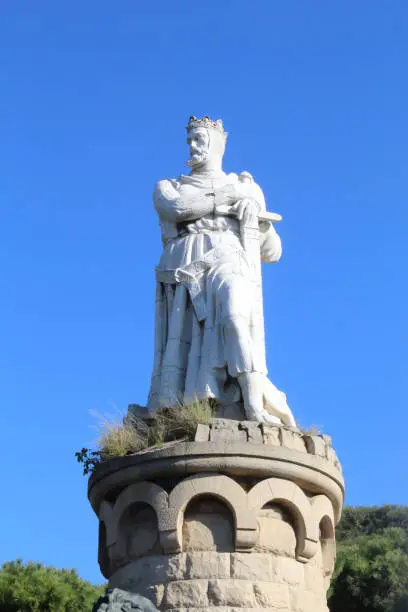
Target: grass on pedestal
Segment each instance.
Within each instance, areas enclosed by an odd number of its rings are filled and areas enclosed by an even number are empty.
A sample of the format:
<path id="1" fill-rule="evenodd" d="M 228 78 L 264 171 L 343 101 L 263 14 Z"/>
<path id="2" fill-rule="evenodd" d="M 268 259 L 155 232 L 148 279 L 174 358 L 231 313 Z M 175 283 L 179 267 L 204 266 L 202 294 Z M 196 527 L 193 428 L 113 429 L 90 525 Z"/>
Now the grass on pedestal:
<path id="1" fill-rule="evenodd" d="M 164 408 L 156 413 L 154 417 L 148 422 L 135 415 L 128 414 L 125 419 L 101 417 L 98 424 L 98 436 L 96 442 L 96 450 L 84 448 L 75 454 L 78 461 L 83 464 L 84 474 L 94 471 L 97 465 L 112 458 L 124 456 L 140 452 L 149 448 L 160 448 L 167 442 L 178 440 L 194 440 L 198 424 L 207 424 L 215 414 L 215 403 L 212 399 L 194 400 L 188 405 L 181 403 L 173 407 Z"/>

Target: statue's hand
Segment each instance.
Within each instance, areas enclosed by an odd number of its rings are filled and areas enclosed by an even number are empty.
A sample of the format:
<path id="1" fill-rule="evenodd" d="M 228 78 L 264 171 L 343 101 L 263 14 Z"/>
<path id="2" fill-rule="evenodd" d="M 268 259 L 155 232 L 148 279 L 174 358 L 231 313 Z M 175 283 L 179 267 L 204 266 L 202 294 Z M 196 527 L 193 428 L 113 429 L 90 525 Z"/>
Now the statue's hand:
<path id="1" fill-rule="evenodd" d="M 241 221 L 244 217 L 253 216 L 258 216 L 261 211 L 261 206 L 255 199 L 247 197 L 237 202 L 231 206 L 229 212 L 233 214 Z"/>
<path id="2" fill-rule="evenodd" d="M 258 186 L 254 183 L 243 183 L 239 182 L 225 185 L 215 189 L 214 196 L 215 210 L 219 209 L 220 214 L 225 214 L 225 208 L 228 207 L 228 213 L 233 212 L 241 220 L 244 211 L 249 206 L 248 201 L 253 202 L 251 209 L 254 214 L 258 214 L 265 209 L 265 203 L 262 192 Z M 245 206 L 242 202 L 246 202 Z M 255 211 L 252 209 L 256 207 Z"/>
<path id="3" fill-rule="evenodd" d="M 233 205 L 240 200 L 247 198 L 255 198 L 256 194 L 254 190 L 254 186 L 252 184 L 244 183 L 231 183 L 215 189 L 215 204 L 223 206 L 228 205 Z"/>

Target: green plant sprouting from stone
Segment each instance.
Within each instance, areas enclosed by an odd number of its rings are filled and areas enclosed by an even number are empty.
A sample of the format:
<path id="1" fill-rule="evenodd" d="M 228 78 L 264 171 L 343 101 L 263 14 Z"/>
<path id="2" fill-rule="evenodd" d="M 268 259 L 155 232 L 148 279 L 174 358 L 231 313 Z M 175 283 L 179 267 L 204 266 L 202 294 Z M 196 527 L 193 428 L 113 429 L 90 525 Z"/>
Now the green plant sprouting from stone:
<path id="1" fill-rule="evenodd" d="M 196 400 L 186 405 L 180 402 L 175 406 L 164 408 L 156 413 L 153 419 L 143 419 L 139 416 L 130 412 L 124 419 L 102 417 L 98 424 L 98 437 L 96 441 L 97 450 L 83 448 L 75 454 L 77 461 L 83 465 L 84 476 L 93 472 L 99 464 L 110 459 L 136 453 L 151 448 L 160 448 L 167 442 L 178 440 L 194 440 L 198 424 L 207 424 L 215 413 L 215 403 L 210 399 L 203 400 Z"/>

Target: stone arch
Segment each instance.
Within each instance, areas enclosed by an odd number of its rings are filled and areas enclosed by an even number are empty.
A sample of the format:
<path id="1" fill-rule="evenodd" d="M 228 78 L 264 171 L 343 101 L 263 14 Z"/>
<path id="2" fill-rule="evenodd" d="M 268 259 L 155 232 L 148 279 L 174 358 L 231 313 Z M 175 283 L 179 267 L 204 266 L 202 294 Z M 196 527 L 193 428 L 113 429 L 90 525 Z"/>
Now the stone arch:
<path id="1" fill-rule="evenodd" d="M 144 556 L 161 553 L 157 515 L 153 507 L 144 501 L 136 500 L 127 505 L 118 522 L 118 532 L 116 544 L 114 548 L 114 553 L 115 561 L 120 564 L 124 559 L 129 560 L 134 560 Z"/>
<path id="2" fill-rule="evenodd" d="M 251 548 L 255 544 L 257 524 L 255 516 L 248 511 L 247 500 L 247 495 L 243 488 L 230 477 L 220 474 L 199 474 L 187 478 L 178 484 L 169 495 L 169 527 L 168 536 L 171 536 L 173 552 L 180 551 L 182 547 L 182 527 L 185 510 L 190 501 L 199 496 L 211 496 L 217 498 L 231 510 L 234 519 L 235 529 L 235 542 L 236 550 Z"/>
<path id="3" fill-rule="evenodd" d="M 327 537 L 334 538 L 334 527 L 335 523 L 333 506 L 329 499 L 323 494 L 314 496 L 311 500 L 311 506 L 313 518 L 317 525 L 320 525 L 323 520 L 326 527 L 324 527 Z"/>
<path id="4" fill-rule="evenodd" d="M 99 521 L 98 538 L 98 563 L 102 574 L 105 578 L 109 578 L 110 574 L 110 558 L 108 549 L 107 544 L 107 532 L 106 525 L 104 521 Z"/>
<path id="5" fill-rule="evenodd" d="M 112 538 L 113 531 L 114 531 L 112 522 L 113 506 L 112 504 L 106 501 L 103 501 L 100 506 L 99 511 L 99 518 L 100 522 L 103 522 L 106 528 L 106 545 L 109 546 L 115 542 Z"/>
<path id="6" fill-rule="evenodd" d="M 109 548 L 112 544 L 112 517 L 113 505 L 104 500 L 100 506 L 99 513 L 98 546 L 98 562 L 102 574 L 105 578 L 109 578 L 111 567 L 110 551 Z"/>
<path id="7" fill-rule="evenodd" d="M 329 499 L 324 495 L 318 495 L 311 499 L 312 512 L 314 520 L 318 526 L 322 557 L 322 567 L 325 578 L 329 579 L 333 571 L 336 555 L 335 532 L 335 523 L 333 506 Z"/>
<path id="8" fill-rule="evenodd" d="M 256 551 L 265 551 L 269 554 L 287 556 L 292 558 L 296 555 L 297 543 L 297 526 L 294 514 L 286 505 L 278 501 L 267 502 L 257 513 L 257 523 L 258 527 L 257 538 Z"/>
<path id="9" fill-rule="evenodd" d="M 168 496 L 162 487 L 150 482 L 140 482 L 127 487 L 119 494 L 114 505 L 110 520 L 111 524 L 111 532 L 109 535 L 109 542 L 118 544 L 118 531 L 122 515 L 131 505 L 138 503 L 143 503 L 152 507 L 156 514 L 159 532 L 162 525 L 166 520 L 168 501 Z M 123 549 L 123 543 L 119 543 L 119 549 Z"/>
<path id="10" fill-rule="evenodd" d="M 210 551 L 221 553 L 231 553 L 235 551 L 235 527 L 233 514 L 230 507 L 229 508 L 221 498 L 206 494 L 193 497 L 187 505 L 183 514 L 183 521 L 181 530 L 182 534 L 182 552 Z"/>
<path id="11" fill-rule="evenodd" d="M 314 556 L 317 550 L 318 536 L 318 528 L 313 520 L 310 502 L 305 494 L 298 485 L 286 479 L 270 478 L 260 482 L 253 487 L 248 494 L 248 504 L 252 512 L 257 516 L 264 505 L 270 502 L 282 503 L 289 511 L 295 520 L 297 545 L 296 548 L 296 556 L 299 561 L 305 561 Z"/>

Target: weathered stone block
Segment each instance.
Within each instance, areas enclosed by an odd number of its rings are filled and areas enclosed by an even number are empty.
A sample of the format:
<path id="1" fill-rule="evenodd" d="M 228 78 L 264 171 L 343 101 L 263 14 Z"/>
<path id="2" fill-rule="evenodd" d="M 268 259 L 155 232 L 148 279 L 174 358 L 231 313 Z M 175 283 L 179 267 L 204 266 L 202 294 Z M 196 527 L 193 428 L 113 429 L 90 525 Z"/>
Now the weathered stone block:
<path id="1" fill-rule="evenodd" d="M 248 421 L 240 422 L 239 429 L 245 432 L 247 441 L 250 443 L 256 443 L 263 444 L 263 437 L 260 423 Z"/>
<path id="2" fill-rule="evenodd" d="M 277 564 L 277 576 L 279 576 L 281 580 L 291 585 L 303 584 L 304 578 L 304 564 L 303 564 L 295 559 L 286 557 L 279 557 Z"/>
<path id="3" fill-rule="evenodd" d="M 252 582 L 243 580 L 233 580 L 210 580 L 208 586 L 208 597 L 210 605 L 216 606 L 256 607 L 256 602 L 253 590 Z"/>
<path id="4" fill-rule="evenodd" d="M 164 590 L 164 586 L 160 584 L 156 585 L 149 585 L 151 586 L 146 585 L 138 589 L 138 594 L 150 600 L 157 607 L 161 606 L 163 600 Z"/>
<path id="5" fill-rule="evenodd" d="M 183 537 L 183 548 L 186 552 L 201 551 L 210 551 L 229 552 L 234 550 L 234 527 L 233 518 L 229 510 L 221 503 L 213 499 L 205 501 L 198 500 L 189 507 L 185 515 L 182 531 Z"/>
<path id="6" fill-rule="evenodd" d="M 198 424 L 195 436 L 195 441 L 198 442 L 208 442 L 210 438 L 210 428 L 208 425 L 202 424 Z"/>
<path id="7" fill-rule="evenodd" d="M 316 567 L 321 568 L 323 567 L 323 560 L 322 555 L 321 546 L 319 546 L 318 545 L 316 554 L 309 560 L 307 565 Z"/>
<path id="8" fill-rule="evenodd" d="M 246 431 L 239 428 L 239 424 L 237 421 L 226 419 L 213 419 L 211 423 L 210 440 L 211 442 L 228 441 L 238 441 L 247 442 L 247 436 Z"/>
<path id="9" fill-rule="evenodd" d="M 186 565 L 186 574 L 188 579 L 222 578 L 224 579 L 230 577 L 230 554 L 228 553 L 206 552 L 208 551 L 198 552 L 199 551 L 187 554 Z"/>
<path id="10" fill-rule="evenodd" d="M 258 606 L 265 608 L 270 608 L 274 610 L 278 610 L 290 612 L 290 605 L 289 590 L 287 585 L 268 582 L 256 582 L 253 587 L 255 596 Z"/>
<path id="11" fill-rule="evenodd" d="M 165 583 L 170 580 L 183 580 L 186 575 L 186 555 L 183 553 L 171 555 L 161 555 L 144 557 L 132 562 L 121 568 L 113 574 L 110 580 L 110 586 L 126 589 L 131 587 L 136 591 L 145 587 L 161 583 Z"/>
<path id="12" fill-rule="evenodd" d="M 260 553 L 236 553 L 231 555 L 231 576 L 233 579 L 271 581 L 272 579 L 271 555 Z"/>
<path id="13" fill-rule="evenodd" d="M 332 439 L 330 435 L 326 434 L 321 434 L 321 436 L 323 439 L 326 445 L 331 447 L 332 445 Z"/>
<path id="14" fill-rule="evenodd" d="M 159 556 L 141 559 L 138 569 L 139 575 L 143 578 L 143 582 L 148 583 L 149 581 L 152 583 L 165 583 L 169 580 L 182 580 L 185 578 L 186 570 L 186 555 L 182 553 L 180 554 L 176 554 Z"/>
<path id="15" fill-rule="evenodd" d="M 181 580 L 185 578 L 186 572 L 186 553 L 181 553 L 179 554 L 175 554 L 163 556 L 163 562 L 160 560 L 156 567 L 156 573 L 159 573 L 161 578 L 163 577 L 162 582 L 166 582 L 165 575 L 167 578 L 167 580 Z"/>
<path id="16" fill-rule="evenodd" d="M 208 584 L 206 580 L 190 580 L 186 581 L 179 581 L 169 583 L 166 588 L 164 602 L 164 609 L 185 607 L 189 608 L 194 607 L 204 607 L 208 606 L 207 587 Z"/>
<path id="17" fill-rule="evenodd" d="M 295 556 L 296 542 L 296 535 L 294 527 L 286 521 L 276 517 L 267 509 L 263 509 L 258 519 L 259 531 L 259 539 L 256 546 L 256 550 L 293 557 Z"/>
<path id="18" fill-rule="evenodd" d="M 117 540 L 117 547 L 120 550 L 126 550 L 128 558 L 132 560 L 150 554 L 156 554 L 161 552 L 161 548 L 159 542 L 159 535 L 157 523 L 157 517 L 153 508 L 147 506 L 140 510 L 135 506 L 129 508 L 121 524 L 121 530 Z"/>
<path id="19" fill-rule="evenodd" d="M 276 427 L 263 425 L 262 427 L 263 435 L 263 440 L 264 444 L 270 444 L 276 446 L 281 446 L 280 429 L 277 425 Z"/>
<path id="20" fill-rule="evenodd" d="M 309 453 L 315 455 L 319 457 L 326 457 L 326 444 L 322 436 L 309 435 L 305 434 L 304 438 L 308 454 Z"/>
<path id="21" fill-rule="evenodd" d="M 328 612 L 328 610 L 324 596 L 323 598 L 315 595 L 315 593 L 308 590 L 302 589 L 298 589 L 294 594 L 292 600 L 292 612 Z"/>
<path id="22" fill-rule="evenodd" d="M 338 458 L 334 450 L 331 446 L 327 446 L 326 449 L 326 454 L 328 461 L 334 465 L 337 469 L 341 470 L 341 466 L 339 462 Z"/>
<path id="23" fill-rule="evenodd" d="M 306 445 L 303 437 L 301 433 L 290 429 L 281 428 L 280 430 L 282 446 L 289 449 L 296 450 L 300 452 L 306 453 Z"/>
<path id="24" fill-rule="evenodd" d="M 325 583 L 323 575 L 321 568 L 306 564 L 304 567 L 304 578 L 305 580 L 304 585 L 307 590 L 314 592 L 319 592 L 325 593 Z"/>

